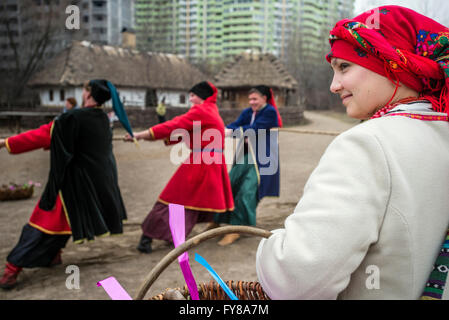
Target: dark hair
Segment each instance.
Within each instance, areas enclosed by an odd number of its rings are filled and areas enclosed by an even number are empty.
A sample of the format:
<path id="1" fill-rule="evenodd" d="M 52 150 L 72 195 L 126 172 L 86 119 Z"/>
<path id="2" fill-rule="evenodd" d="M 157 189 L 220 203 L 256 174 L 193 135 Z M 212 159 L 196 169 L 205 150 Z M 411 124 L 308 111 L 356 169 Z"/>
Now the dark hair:
<path id="1" fill-rule="evenodd" d="M 111 99 L 111 94 L 110 89 L 109 89 L 107 80 L 101 79 L 94 79 L 96 80 L 91 80 L 83 87 L 87 90 L 90 91 L 92 98 L 99 104 L 97 105 L 101 105 L 110 99 Z"/>
<path id="2" fill-rule="evenodd" d="M 70 103 L 72 106 L 73 107 L 75 107 L 77 104 L 77 102 L 75 98 L 74 97 L 70 97 L 65 100 Z"/>
<path id="3" fill-rule="evenodd" d="M 268 102 L 270 100 L 272 96 L 271 91 L 269 87 L 264 85 L 259 85 L 250 89 L 249 93 L 257 93 L 261 95 L 262 96 L 266 96 Z"/>
<path id="4" fill-rule="evenodd" d="M 90 92 L 91 90 L 90 81 L 86 81 L 85 83 L 84 81 L 83 88 Z"/>

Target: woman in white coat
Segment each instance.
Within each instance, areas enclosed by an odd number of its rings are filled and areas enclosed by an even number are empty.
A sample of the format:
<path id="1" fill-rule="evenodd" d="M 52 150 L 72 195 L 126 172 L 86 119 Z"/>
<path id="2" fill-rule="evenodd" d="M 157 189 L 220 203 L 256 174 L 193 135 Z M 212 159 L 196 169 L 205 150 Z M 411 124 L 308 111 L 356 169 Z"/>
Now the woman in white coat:
<path id="1" fill-rule="evenodd" d="M 340 96 L 349 116 L 354 118 L 368 120 L 336 137 L 327 149 L 305 186 L 303 195 L 293 213 L 287 218 L 283 229 L 274 230 L 270 238 L 262 240 L 258 248 L 256 265 L 259 280 L 266 293 L 274 299 L 448 299 L 449 294 L 444 288 L 449 268 L 449 144 L 448 99 L 449 29 L 430 19 L 406 8 L 395 6 L 384 6 L 365 13 L 350 20 L 343 20 L 337 23 L 330 36 L 331 51 L 326 58 L 335 72 L 330 90 Z M 372 18 L 378 19 L 373 26 Z"/>

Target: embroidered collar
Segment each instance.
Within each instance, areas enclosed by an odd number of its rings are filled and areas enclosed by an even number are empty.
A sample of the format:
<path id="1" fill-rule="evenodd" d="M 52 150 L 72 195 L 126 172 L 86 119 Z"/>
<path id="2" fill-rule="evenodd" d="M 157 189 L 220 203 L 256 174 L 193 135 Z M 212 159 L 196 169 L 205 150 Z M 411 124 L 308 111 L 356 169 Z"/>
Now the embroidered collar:
<path id="1" fill-rule="evenodd" d="M 386 114 L 401 112 L 421 112 L 432 113 L 436 113 L 432 108 L 432 104 L 426 100 L 423 100 L 419 101 L 414 101 L 407 103 L 398 105 L 393 108 L 388 112 Z"/>
<path id="2" fill-rule="evenodd" d="M 391 109 L 387 111 L 382 115 L 377 117 L 390 116 L 402 116 L 410 118 L 415 119 L 426 121 L 444 121 L 448 122 L 449 118 L 447 114 L 434 111 L 430 102 L 426 100 L 420 100 L 416 101 L 413 101 L 406 103 L 396 105 Z"/>

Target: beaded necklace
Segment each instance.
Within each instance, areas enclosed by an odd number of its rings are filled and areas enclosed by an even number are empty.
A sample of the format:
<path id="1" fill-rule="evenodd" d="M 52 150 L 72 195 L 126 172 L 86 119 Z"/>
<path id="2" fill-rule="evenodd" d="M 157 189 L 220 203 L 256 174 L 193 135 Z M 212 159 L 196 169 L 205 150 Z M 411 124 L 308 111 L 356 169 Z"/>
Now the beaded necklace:
<path id="1" fill-rule="evenodd" d="M 418 97 L 409 97 L 404 99 L 403 99 L 396 102 L 392 104 L 389 104 L 378 110 L 370 119 L 380 118 L 381 117 L 388 113 L 391 110 L 397 106 L 401 104 L 407 104 L 411 102 L 422 101 L 427 101 L 426 99 Z"/>

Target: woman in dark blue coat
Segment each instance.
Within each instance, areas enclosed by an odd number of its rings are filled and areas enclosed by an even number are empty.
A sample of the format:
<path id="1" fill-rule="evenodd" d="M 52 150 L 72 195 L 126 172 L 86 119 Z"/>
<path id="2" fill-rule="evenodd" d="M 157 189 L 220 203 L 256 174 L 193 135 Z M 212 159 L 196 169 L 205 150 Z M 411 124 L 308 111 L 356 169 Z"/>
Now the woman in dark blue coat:
<path id="1" fill-rule="evenodd" d="M 280 182 L 279 167 L 278 131 L 270 129 L 282 127 L 282 121 L 274 101 L 273 93 L 269 87 L 261 85 L 249 90 L 249 108 L 243 110 L 238 119 L 227 126 L 226 134 L 241 139 L 237 149 L 234 164 L 229 175 L 233 194 L 235 207 L 233 212 L 228 215 L 216 215 L 214 224 L 210 225 L 209 228 L 215 227 L 222 223 L 227 223 L 233 225 L 241 225 L 256 226 L 256 209 L 259 201 L 266 196 L 279 196 Z M 227 245 L 232 243 L 239 238 L 239 234 L 227 234 L 218 244 Z"/>

